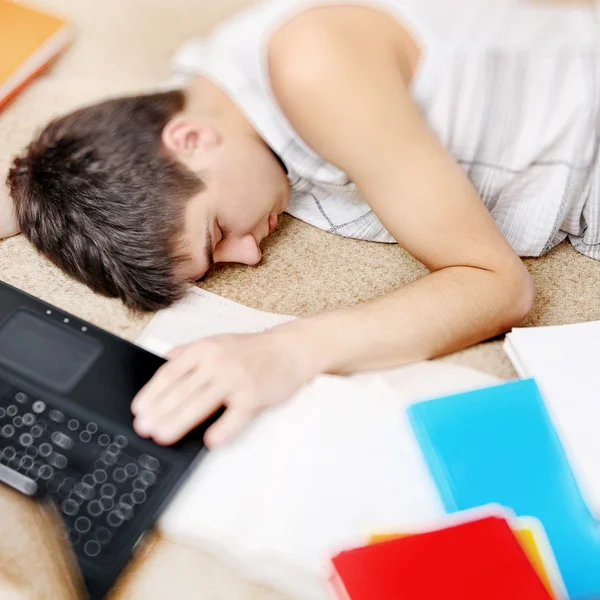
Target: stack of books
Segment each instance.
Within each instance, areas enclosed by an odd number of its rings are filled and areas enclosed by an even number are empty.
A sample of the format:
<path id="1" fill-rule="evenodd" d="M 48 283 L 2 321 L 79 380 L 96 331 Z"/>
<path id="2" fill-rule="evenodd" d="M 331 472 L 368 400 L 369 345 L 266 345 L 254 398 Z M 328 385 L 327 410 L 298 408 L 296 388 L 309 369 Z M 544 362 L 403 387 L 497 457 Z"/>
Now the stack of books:
<path id="1" fill-rule="evenodd" d="M 537 529 L 525 524 L 513 530 L 507 518 L 495 515 L 499 510 L 490 506 L 490 516 L 464 515 L 464 522 L 421 533 L 379 536 L 373 536 L 370 545 L 340 553 L 333 560 L 332 584 L 339 600 L 398 600 L 402 599 L 491 600 L 556 600 L 564 596 L 560 575 L 547 546 L 547 542 Z"/>
<path id="2" fill-rule="evenodd" d="M 406 409 L 411 425 L 450 522 L 433 523 L 430 531 L 386 533 L 374 536 L 362 547 L 344 551 L 333 558 L 332 586 L 340 600 L 384 599 L 501 599 L 520 600 L 554 599 L 591 600 L 600 598 L 600 526 L 594 512 L 600 505 L 600 417 L 600 322 L 568 326 L 514 330 L 507 337 L 505 348 L 519 375 L 527 379 L 413 404 Z"/>

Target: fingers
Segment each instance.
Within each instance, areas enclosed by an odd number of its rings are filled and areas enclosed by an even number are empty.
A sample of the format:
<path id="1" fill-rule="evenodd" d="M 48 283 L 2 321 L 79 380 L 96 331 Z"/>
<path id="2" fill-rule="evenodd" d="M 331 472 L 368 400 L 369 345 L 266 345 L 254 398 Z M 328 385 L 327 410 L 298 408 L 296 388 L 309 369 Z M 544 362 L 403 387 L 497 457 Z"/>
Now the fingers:
<path id="1" fill-rule="evenodd" d="M 144 411 L 150 408 L 155 404 L 181 379 L 185 377 L 197 367 L 197 362 L 191 354 L 180 352 L 175 357 L 164 364 L 158 369 L 153 377 L 138 393 L 133 400 L 131 405 L 131 409 L 134 414 Z"/>
<path id="2" fill-rule="evenodd" d="M 173 444 L 203 422 L 223 405 L 223 394 L 216 388 L 205 387 L 181 398 L 180 402 L 172 404 L 171 409 L 163 414 L 149 429 L 149 434 L 157 443 L 165 445 Z"/>
<path id="3" fill-rule="evenodd" d="M 204 441 L 207 447 L 212 448 L 226 443 L 235 437 L 246 427 L 253 417 L 254 413 L 245 406 L 231 403 L 224 413 L 207 431 L 204 437 Z"/>
<path id="4" fill-rule="evenodd" d="M 191 397 L 195 398 L 202 397 L 203 388 L 207 387 L 207 383 L 206 377 L 202 371 L 190 371 L 176 381 L 165 391 L 163 395 L 152 401 L 147 401 L 133 411 L 135 415 L 134 427 L 139 434 L 149 434 L 156 429 L 156 426 L 163 422 L 166 416 L 170 413 L 177 410 L 181 410 L 181 406 Z"/>

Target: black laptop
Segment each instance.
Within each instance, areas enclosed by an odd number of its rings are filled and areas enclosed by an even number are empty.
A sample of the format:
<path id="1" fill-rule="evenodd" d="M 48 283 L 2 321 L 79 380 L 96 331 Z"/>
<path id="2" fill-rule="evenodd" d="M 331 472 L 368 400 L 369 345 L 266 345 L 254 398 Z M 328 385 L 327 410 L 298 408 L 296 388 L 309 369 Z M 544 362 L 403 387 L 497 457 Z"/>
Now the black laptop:
<path id="1" fill-rule="evenodd" d="M 61 514 L 63 522 L 58 533 L 72 544 L 90 599 L 103 598 L 130 558 L 138 541 L 153 524 L 163 508 L 204 453 L 202 435 L 213 419 L 195 430 L 176 445 L 163 447 L 136 435 L 132 427 L 131 401 L 137 392 L 152 376 L 165 360 L 0 281 L 0 480 L 25 494 L 50 499 Z"/>

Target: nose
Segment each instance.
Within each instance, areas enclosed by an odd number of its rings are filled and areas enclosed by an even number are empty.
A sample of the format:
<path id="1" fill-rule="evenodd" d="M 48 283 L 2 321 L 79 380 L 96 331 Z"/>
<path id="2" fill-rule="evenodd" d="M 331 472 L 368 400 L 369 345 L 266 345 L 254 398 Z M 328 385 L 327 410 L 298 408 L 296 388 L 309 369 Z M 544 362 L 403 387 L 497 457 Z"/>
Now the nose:
<path id="1" fill-rule="evenodd" d="M 222 263 L 225 262 L 231 262 L 251 265 L 255 265 L 259 263 L 262 257 L 262 253 L 255 237 L 251 233 L 239 238 L 229 238 L 218 244 L 214 254 L 214 261 Z"/>

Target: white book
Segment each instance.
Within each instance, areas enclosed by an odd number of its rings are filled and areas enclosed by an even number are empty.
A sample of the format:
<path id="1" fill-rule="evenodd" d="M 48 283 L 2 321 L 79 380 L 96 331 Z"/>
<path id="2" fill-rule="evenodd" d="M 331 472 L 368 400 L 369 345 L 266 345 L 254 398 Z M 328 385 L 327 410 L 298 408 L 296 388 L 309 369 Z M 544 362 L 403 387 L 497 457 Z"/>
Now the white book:
<path id="1" fill-rule="evenodd" d="M 571 463 L 573 470 L 590 510 L 600 515 L 600 321 L 570 325 L 530 328 L 517 328 L 507 335 L 504 348 L 516 371 L 523 378 L 535 378 L 544 398 L 545 402 Z"/>
<path id="2" fill-rule="evenodd" d="M 405 407 L 412 401 L 494 384 L 496 378 L 467 368 L 426 361 L 405 367 L 350 377 L 321 376 L 306 384 L 290 400 L 259 415 L 235 442 L 209 453 L 174 499 L 156 526 L 168 538 L 208 551 L 236 567 L 247 578 L 270 586 L 300 600 L 320 600 L 328 598 L 329 558 L 344 548 L 363 544 L 372 532 L 415 531 L 433 527 L 444 514 L 443 506 L 406 416 Z M 261 331 L 287 321 L 293 317 L 254 310 L 194 287 L 182 301 L 156 314 L 137 342 L 157 354 L 164 355 L 171 347 L 213 334 Z"/>

